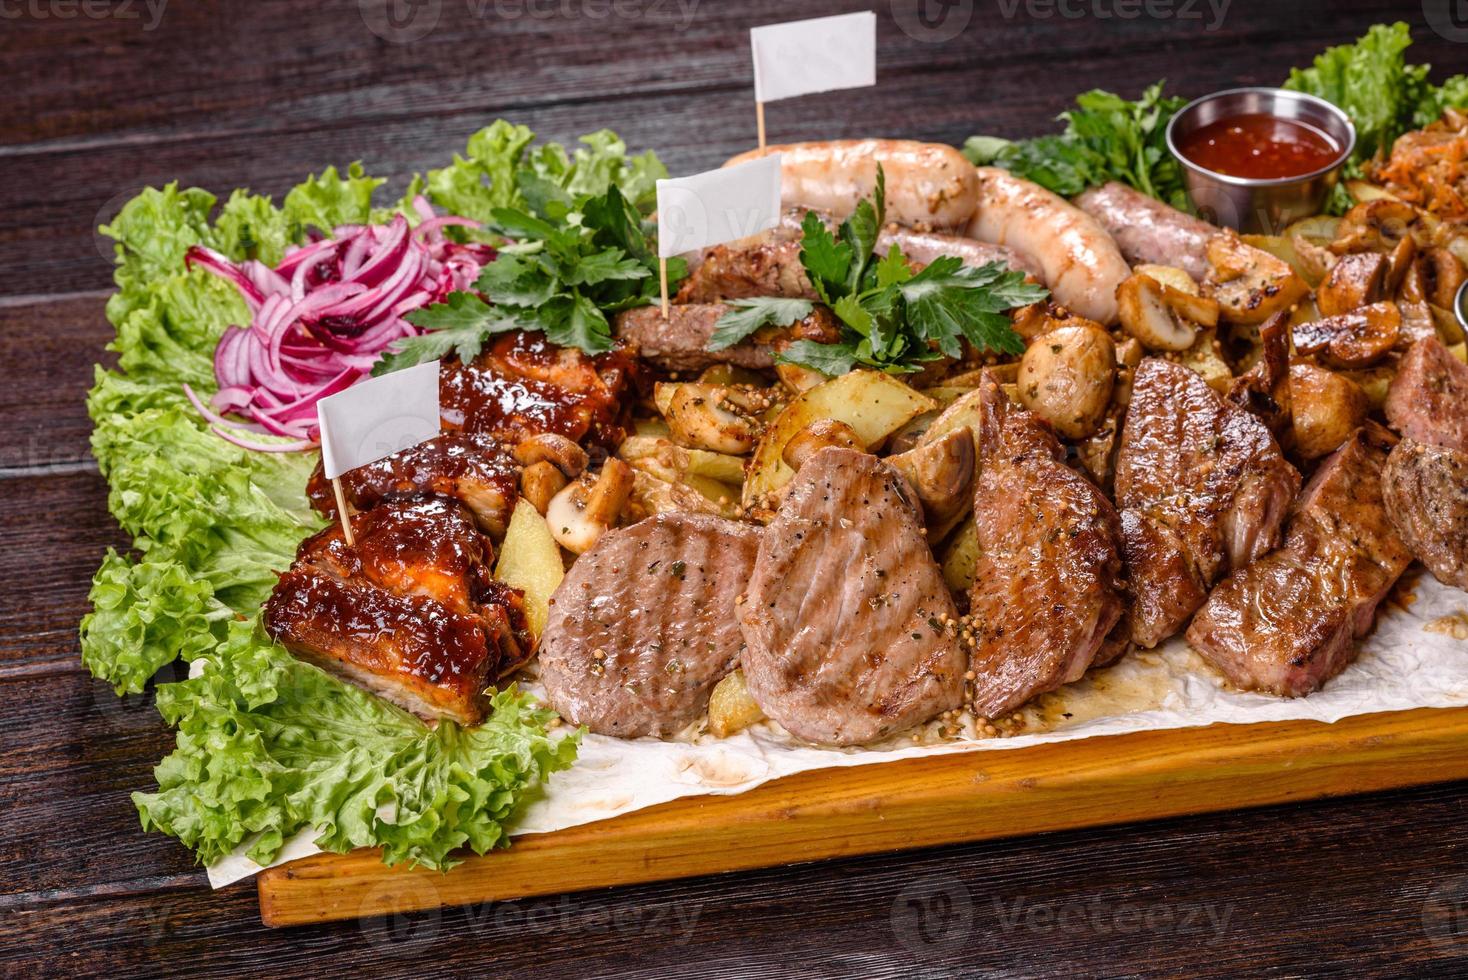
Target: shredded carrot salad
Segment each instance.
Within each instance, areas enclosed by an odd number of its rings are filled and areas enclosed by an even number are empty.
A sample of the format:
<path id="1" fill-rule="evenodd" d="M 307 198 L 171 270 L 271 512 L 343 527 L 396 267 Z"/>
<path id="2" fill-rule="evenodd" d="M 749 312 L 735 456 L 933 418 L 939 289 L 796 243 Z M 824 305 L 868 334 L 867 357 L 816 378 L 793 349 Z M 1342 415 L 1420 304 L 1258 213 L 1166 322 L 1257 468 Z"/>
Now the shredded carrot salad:
<path id="1" fill-rule="evenodd" d="M 1386 185 L 1393 194 L 1442 218 L 1451 220 L 1468 219 L 1468 116 L 1450 109 L 1442 119 L 1423 129 L 1405 134 L 1396 141 L 1389 159 L 1375 168 L 1374 178 Z"/>

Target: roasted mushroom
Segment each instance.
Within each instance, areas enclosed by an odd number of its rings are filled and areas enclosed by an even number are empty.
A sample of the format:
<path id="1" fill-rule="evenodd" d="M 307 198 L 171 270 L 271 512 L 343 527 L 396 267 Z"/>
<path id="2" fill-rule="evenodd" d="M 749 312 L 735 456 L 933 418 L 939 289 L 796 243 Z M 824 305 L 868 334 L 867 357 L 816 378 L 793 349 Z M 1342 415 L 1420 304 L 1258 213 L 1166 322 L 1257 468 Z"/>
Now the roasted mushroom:
<path id="1" fill-rule="evenodd" d="M 818 419 L 797 432 L 785 445 L 782 451 L 782 459 L 791 469 L 799 470 L 805 461 L 821 449 L 834 446 L 866 452 L 866 447 L 854 429 L 846 423 L 835 419 Z"/>
<path id="2" fill-rule="evenodd" d="M 1317 354 L 1330 366 L 1349 369 L 1368 367 L 1383 358 L 1398 342 L 1402 322 L 1400 312 L 1395 302 L 1378 302 L 1344 313 L 1298 324 L 1294 328 L 1294 345 L 1299 354 Z"/>
<path id="3" fill-rule="evenodd" d="M 1323 367 L 1303 362 L 1298 362 L 1290 366 L 1289 379 L 1292 407 L 1292 449 L 1299 458 L 1305 461 L 1322 458 L 1341 446 L 1365 420 L 1370 407 L 1367 395 L 1356 383 Z"/>
<path id="4" fill-rule="evenodd" d="M 1223 232 L 1208 240 L 1207 253 L 1211 269 L 1205 282 L 1205 292 L 1218 302 L 1221 317 L 1231 322 L 1248 325 L 1261 323 L 1278 312 L 1289 309 L 1308 293 L 1309 285 L 1286 261 L 1244 242 L 1233 232 Z"/>
<path id="5" fill-rule="evenodd" d="M 1164 284 L 1146 274 L 1134 273 L 1117 288 L 1119 319 L 1124 330 L 1150 350 L 1185 351 L 1195 342 L 1200 326 L 1215 327 L 1219 316 L 1218 302 Z"/>
<path id="6" fill-rule="evenodd" d="M 1110 336 L 1098 325 L 1088 321 L 1073 322 L 1043 334 L 1030 345 L 1021 361 L 1017 382 L 1018 397 L 1025 407 L 1048 421 L 1062 436 L 1072 439 L 1086 438 L 1096 430 L 1109 407 L 1116 376 L 1115 348 Z"/>
<path id="7" fill-rule="evenodd" d="M 1349 312 L 1359 307 L 1378 302 L 1386 297 L 1386 279 L 1388 260 L 1386 256 L 1378 253 L 1358 253 L 1343 256 L 1335 265 L 1317 292 L 1316 302 L 1322 316 L 1330 317 Z"/>
<path id="8" fill-rule="evenodd" d="M 667 398 L 664 414 L 674 441 L 683 446 L 736 455 L 749 453 L 758 438 L 760 428 L 755 415 L 766 407 L 750 390 L 723 385 L 699 383 L 680 383 L 671 385 L 671 397 Z M 664 384 L 658 386 L 661 404 Z"/>
<path id="9" fill-rule="evenodd" d="M 586 472 L 576 481 L 568 485 L 551 500 L 546 513 L 547 522 L 556 541 L 572 553 L 580 554 L 590 549 L 604 532 L 616 524 L 634 488 L 634 472 L 622 461 L 613 457 L 606 460 L 599 475 Z"/>
<path id="10" fill-rule="evenodd" d="M 976 449 L 972 432 L 965 427 L 948 433 L 936 441 L 901 454 L 890 456 L 885 460 L 905 476 L 921 502 L 930 543 L 939 541 L 960 521 L 973 505 L 972 489 L 975 472 Z"/>

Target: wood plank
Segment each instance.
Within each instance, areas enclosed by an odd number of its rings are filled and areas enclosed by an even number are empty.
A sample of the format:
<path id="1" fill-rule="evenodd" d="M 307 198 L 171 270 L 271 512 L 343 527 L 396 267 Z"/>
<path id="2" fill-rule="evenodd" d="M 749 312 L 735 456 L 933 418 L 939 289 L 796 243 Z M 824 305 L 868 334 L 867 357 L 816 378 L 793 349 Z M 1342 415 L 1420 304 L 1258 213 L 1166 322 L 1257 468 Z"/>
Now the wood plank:
<path id="1" fill-rule="evenodd" d="M 600 823 L 518 839 L 512 849 L 469 859 L 448 873 L 385 867 L 374 850 L 314 857 L 269 870 L 257 880 L 263 922 L 283 926 L 522 897 L 964 841 L 971 841 L 1377 790 L 1468 777 L 1468 709 L 1420 710 L 1348 718 L 1334 725 L 1300 722 L 1139 733 L 993 754 L 983 753 L 801 774 L 734 797 L 688 798 Z"/>
<path id="2" fill-rule="evenodd" d="M 85 395 L 92 383 L 94 363 L 112 360 L 103 348 L 114 334 L 104 315 L 105 294 L 77 296 L 58 301 L 41 300 L 0 304 L 0 364 L 12 366 L 0 388 L 0 418 L 6 419 L 7 437 L 0 441 L 0 477 L 17 472 L 54 473 L 92 465 L 89 447 L 91 424 L 85 410 Z"/>

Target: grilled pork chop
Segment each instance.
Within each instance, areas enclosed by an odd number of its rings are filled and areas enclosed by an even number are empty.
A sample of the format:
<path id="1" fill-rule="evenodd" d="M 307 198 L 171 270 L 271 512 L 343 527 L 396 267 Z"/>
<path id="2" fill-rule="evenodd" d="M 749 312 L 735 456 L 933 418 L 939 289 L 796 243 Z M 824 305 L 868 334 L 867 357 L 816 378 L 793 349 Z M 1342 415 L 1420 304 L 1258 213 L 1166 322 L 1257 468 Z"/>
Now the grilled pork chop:
<path id="1" fill-rule="evenodd" d="M 540 671 L 552 704 L 564 718 L 597 733 L 622 737 L 675 734 L 697 718 L 706 708 L 712 687 L 737 665 L 743 643 L 734 607 L 753 566 L 760 533 L 758 528 L 706 515 L 666 513 L 605 534 L 576 561 L 554 595 L 539 652 Z"/>
<path id="2" fill-rule="evenodd" d="M 385 499 L 430 494 L 459 500 L 472 513 L 481 529 L 497 538 L 502 537 L 518 496 L 518 467 L 496 438 L 483 433 L 449 432 L 365 466 L 348 471 L 340 477 L 344 494 L 350 506 L 358 511 L 370 510 Z M 323 467 L 319 462 L 307 483 L 307 494 L 314 509 L 331 519 L 336 520 L 336 504 L 332 485 L 324 476 Z"/>
<path id="3" fill-rule="evenodd" d="M 1385 434 L 1362 429 L 1322 464 L 1294 506 L 1282 547 L 1232 573 L 1216 588 L 1189 627 L 1187 637 L 1191 645 L 1239 687 L 1292 697 L 1306 695 L 1340 672 L 1355 656 L 1355 639 L 1369 630 L 1378 604 L 1412 560 L 1386 515 L 1381 478 L 1387 455 Z"/>
<path id="4" fill-rule="evenodd" d="M 283 574 L 263 609 L 264 629 L 298 657 L 361 685 L 426 718 L 448 717 L 463 724 L 476 724 L 484 717 L 486 686 L 521 663 L 531 647 L 520 593 L 490 579 L 491 546 L 458 503 L 440 498 L 389 501 L 351 519 L 356 545 L 348 546 L 337 523 L 302 542 L 292 568 Z"/>
<path id="5" fill-rule="evenodd" d="M 1388 421 L 1401 435 L 1421 443 L 1468 451 L 1468 366 L 1457 360 L 1437 338 L 1433 337 L 1416 342 L 1403 357 L 1390 386 L 1384 407 Z"/>
<path id="6" fill-rule="evenodd" d="M 1420 443 L 1411 438 L 1404 438 L 1390 453 L 1383 475 L 1383 494 L 1387 511 L 1394 528 L 1410 550 L 1440 582 L 1468 590 L 1468 452 Z"/>
<path id="7" fill-rule="evenodd" d="M 719 302 L 670 306 L 667 320 L 657 306 L 635 308 L 617 314 L 614 329 L 619 339 L 634 346 L 643 357 L 664 370 L 692 372 L 720 362 L 752 369 L 766 369 L 774 366 L 774 353 L 785 343 L 800 338 L 828 344 L 839 339 L 839 330 L 831 313 L 825 307 L 817 307 L 811 315 L 785 328 L 764 328 L 751 337 L 723 350 L 709 351 L 707 347 L 717 320 L 730 309 Z"/>
<path id="8" fill-rule="evenodd" d="M 1119 515 L 1095 486 L 1064 463 L 1064 449 L 1046 424 L 1034 415 L 1013 405 L 990 376 L 981 380 L 980 471 L 974 504 L 980 554 L 970 595 L 977 644 L 970 658 L 976 714 L 999 718 L 1039 694 L 1081 678 L 1124 612 Z"/>
<path id="9" fill-rule="evenodd" d="M 1239 568 L 1272 548 L 1301 477 L 1287 461 L 1263 421 L 1219 396 L 1195 371 L 1159 358 L 1147 358 L 1137 370 L 1116 467 L 1115 490 L 1134 605 L 1132 640 L 1149 649 L 1181 629 L 1190 615 L 1202 605 L 1212 584 L 1229 568 Z"/>
<path id="10" fill-rule="evenodd" d="M 964 655 L 957 639 L 945 625 L 957 612 L 928 546 L 912 490 L 894 468 L 868 454 L 840 447 L 816 451 L 799 469 L 776 517 L 764 531 L 740 621 L 747 647 L 741 661 L 750 694 L 767 714 L 801 739 L 839 745 L 863 744 L 908 728 L 960 704 L 963 694 Z"/>

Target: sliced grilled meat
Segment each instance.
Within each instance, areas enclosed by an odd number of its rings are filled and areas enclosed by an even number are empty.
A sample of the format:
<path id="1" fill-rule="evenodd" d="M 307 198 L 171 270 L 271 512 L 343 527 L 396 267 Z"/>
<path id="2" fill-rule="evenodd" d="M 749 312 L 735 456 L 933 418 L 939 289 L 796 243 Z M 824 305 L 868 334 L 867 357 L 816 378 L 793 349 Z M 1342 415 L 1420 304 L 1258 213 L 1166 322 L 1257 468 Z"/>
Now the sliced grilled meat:
<path id="1" fill-rule="evenodd" d="M 1094 485 L 1064 463 L 1064 449 L 1044 421 L 1012 404 L 987 373 L 981 382 L 981 423 L 978 437 L 980 468 L 974 507 L 980 553 L 970 594 L 977 643 L 970 657 L 976 713 L 993 719 L 1003 716 L 1039 694 L 1079 679 L 1093 662 L 1124 611 L 1120 519 L 1112 505 Z"/>
<path id="2" fill-rule="evenodd" d="M 1277 438 L 1289 430 L 1292 422 L 1292 405 L 1290 383 L 1290 329 L 1288 312 L 1280 312 L 1260 326 L 1260 358 L 1248 371 L 1236 378 L 1227 395 L 1229 400 L 1259 417 Z"/>
<path id="3" fill-rule="evenodd" d="M 615 330 L 619 339 L 634 346 L 643 357 L 664 370 L 692 372 L 720 362 L 753 369 L 774 367 L 774 352 L 786 343 L 799 338 L 829 343 L 839 339 L 839 330 L 832 314 L 825 307 L 817 307 L 811 315 L 787 328 L 765 328 L 734 346 L 718 351 L 708 351 L 707 346 L 717 321 L 729 308 L 718 302 L 671 306 L 668 319 L 664 320 L 659 306 L 640 307 L 616 315 Z"/>
<path id="4" fill-rule="evenodd" d="M 1382 493 L 1382 471 L 1388 455 L 1383 434 L 1361 430 L 1322 464 L 1295 504 L 1282 547 L 1234 572 L 1215 589 L 1190 626 L 1187 637 L 1192 646 L 1239 687 L 1292 697 L 1310 693 L 1346 667 L 1355 656 L 1355 639 L 1369 630 L 1378 604 L 1412 560 L 1389 521 Z"/>
<path id="5" fill-rule="evenodd" d="M 1193 371 L 1160 358 L 1147 358 L 1137 370 L 1117 461 L 1115 486 L 1134 607 L 1132 639 L 1148 649 L 1177 632 L 1206 598 L 1209 587 L 1229 568 L 1240 568 L 1272 547 L 1301 477 L 1286 460 L 1263 421 L 1224 399 Z"/>
<path id="6" fill-rule="evenodd" d="M 945 622 L 957 612 L 926 542 L 912 490 L 891 466 L 867 454 L 850 449 L 824 448 L 812 455 L 798 471 L 775 519 L 764 531 L 740 620 L 747 647 L 741 661 L 749 691 L 762 710 L 796 736 L 813 742 L 847 745 L 869 742 L 916 725 L 962 702 L 964 653 Z"/>
<path id="7" fill-rule="evenodd" d="M 778 226 L 764 233 L 708 249 L 694 258 L 694 266 L 678 293 L 678 303 L 705 303 L 741 298 L 768 296 L 817 299 L 800 259 L 803 218 L 810 208 L 786 208 Z M 919 231 L 890 224 L 879 233 L 875 251 L 884 256 L 895 243 L 910 262 L 923 267 L 942 255 L 958 256 L 968 266 L 977 267 L 995 261 L 1039 279 L 1040 265 L 1012 249 L 957 235 Z M 835 230 L 838 223 L 828 212 L 815 211 L 828 229 Z"/>
<path id="8" fill-rule="evenodd" d="M 539 652 L 540 671 L 552 704 L 564 718 L 600 734 L 630 738 L 645 735 L 672 735 L 687 726 L 705 710 L 713 686 L 737 665 L 743 643 L 737 619 L 736 598 L 743 592 L 754 562 L 760 532 L 755 527 L 705 515 L 666 513 L 608 533 L 576 561 L 554 595 Z"/>
<path id="9" fill-rule="evenodd" d="M 635 361 L 624 351 L 618 350 L 591 357 L 578 350 L 551 345 L 542 334 L 514 331 L 497 336 L 491 346 L 469 365 L 446 360 L 440 376 L 440 410 L 445 427 L 493 437 L 508 446 L 535 434 L 552 433 L 614 449 L 624 439 L 623 410 L 632 400 L 626 397 L 636 370 Z"/>
<path id="10" fill-rule="evenodd" d="M 1421 443 L 1468 451 L 1468 366 L 1456 359 L 1437 338 L 1433 337 L 1416 342 L 1402 359 L 1388 391 L 1384 409 L 1390 423 L 1401 435 Z"/>
<path id="11" fill-rule="evenodd" d="M 1468 452 L 1421 443 L 1405 437 L 1390 453 L 1383 475 L 1383 492 L 1386 508 L 1394 528 L 1412 553 L 1443 583 L 1468 590 Z"/>
<path id="12" fill-rule="evenodd" d="M 352 519 L 356 547 L 347 546 L 337 523 L 302 542 L 291 570 L 283 574 L 262 612 L 266 631 L 300 658 L 359 684 L 426 718 L 448 717 L 463 724 L 476 724 L 484 717 L 486 686 L 523 662 L 531 647 L 520 593 L 490 579 L 491 546 L 457 502 L 439 498 L 388 501 Z"/>
<path id="13" fill-rule="evenodd" d="M 518 496 L 517 483 L 519 469 L 513 458 L 503 451 L 497 438 L 483 433 L 447 432 L 433 439 L 343 474 L 340 481 L 348 504 L 357 511 L 367 511 L 386 499 L 430 494 L 457 499 L 473 514 L 479 527 L 496 538 L 502 537 Z M 314 508 L 328 518 L 336 520 L 336 503 L 332 485 L 324 476 L 323 467 L 319 462 L 308 481 L 307 494 Z"/>

